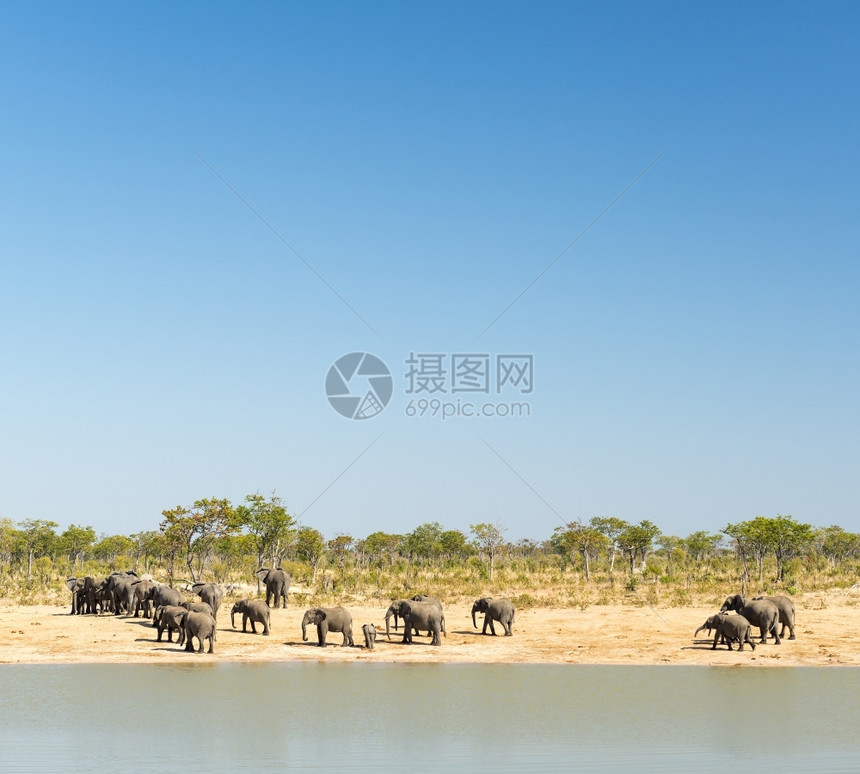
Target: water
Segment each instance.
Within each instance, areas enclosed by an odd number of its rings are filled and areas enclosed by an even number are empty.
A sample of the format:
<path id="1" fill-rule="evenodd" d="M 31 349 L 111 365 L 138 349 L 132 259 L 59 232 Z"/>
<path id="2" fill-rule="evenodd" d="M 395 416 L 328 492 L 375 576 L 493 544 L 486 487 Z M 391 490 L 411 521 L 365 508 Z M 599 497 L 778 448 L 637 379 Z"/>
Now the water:
<path id="1" fill-rule="evenodd" d="M 471 772 L 564 772 L 577 771 L 714 772 L 727 770 L 846 772 L 860 770 L 860 733 L 856 728 L 860 670 L 846 669 L 477 665 L 272 663 L 266 664 L 0 666 L 0 772 L 178 771 L 188 769 L 204 772 L 283 770 L 368 772 L 395 766 L 418 772 L 461 767 Z"/>

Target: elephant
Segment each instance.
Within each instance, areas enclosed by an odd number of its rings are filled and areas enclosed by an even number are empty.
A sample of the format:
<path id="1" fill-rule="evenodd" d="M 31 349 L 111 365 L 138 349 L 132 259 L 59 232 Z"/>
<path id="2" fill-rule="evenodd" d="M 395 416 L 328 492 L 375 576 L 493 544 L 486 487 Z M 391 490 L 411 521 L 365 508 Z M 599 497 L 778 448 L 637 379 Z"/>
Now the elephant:
<path id="1" fill-rule="evenodd" d="M 72 615 L 92 614 L 96 612 L 96 593 L 97 585 L 95 579 L 91 576 L 86 576 L 82 578 L 69 577 L 66 582 L 67 587 L 72 591 L 72 607 L 70 613 Z"/>
<path id="2" fill-rule="evenodd" d="M 788 627 L 790 633 L 789 640 L 795 640 L 795 606 L 793 602 L 789 597 L 782 595 L 775 596 L 762 596 L 754 597 L 754 601 L 765 600 L 773 602 L 779 610 L 779 623 L 783 625 L 779 636 L 784 638 L 786 627 Z"/>
<path id="3" fill-rule="evenodd" d="M 287 608 L 287 596 L 289 592 L 291 580 L 291 576 L 280 567 L 275 569 L 260 568 L 256 574 L 259 580 L 263 582 L 266 587 L 266 604 L 275 608 L 279 607 L 279 601 L 282 601 L 282 607 Z M 274 598 L 274 605 L 272 605 L 272 598 Z"/>
<path id="4" fill-rule="evenodd" d="M 183 602 L 180 606 L 191 612 L 204 612 L 214 617 L 213 611 L 211 605 L 205 602 Z"/>
<path id="5" fill-rule="evenodd" d="M 185 641 L 186 634 L 185 627 L 185 618 L 189 611 L 180 606 L 167 605 L 156 608 L 153 618 L 153 622 L 158 631 L 157 641 L 161 642 L 163 633 L 166 628 L 168 635 L 168 642 L 172 642 L 172 632 L 176 631 L 178 634 L 177 644 L 182 646 Z"/>
<path id="6" fill-rule="evenodd" d="M 495 636 L 493 621 L 499 621 L 504 629 L 505 636 L 512 636 L 511 628 L 515 618 L 515 607 L 511 601 L 504 598 L 494 599 L 489 596 L 475 601 L 471 612 L 474 628 L 476 628 L 475 616 L 476 612 L 484 613 L 484 620 L 482 634 L 486 634 L 488 625 L 490 629 L 491 634 Z"/>
<path id="7" fill-rule="evenodd" d="M 113 609 L 114 615 L 120 615 L 124 612 L 130 615 L 133 609 L 134 593 L 134 584 L 139 581 L 137 574 L 133 572 L 113 572 L 106 580 L 106 585 L 112 596 Z"/>
<path id="8" fill-rule="evenodd" d="M 134 617 L 138 617 L 139 612 L 142 610 L 144 619 L 151 619 L 153 608 L 151 604 L 154 592 L 158 588 L 158 584 L 150 580 L 140 580 L 133 583 L 133 600 L 134 598 L 133 613 Z"/>
<path id="9" fill-rule="evenodd" d="M 341 632 L 343 636 L 342 647 L 348 646 L 354 646 L 352 631 L 352 615 L 342 607 L 334 608 L 311 608 L 306 611 L 302 620 L 302 638 L 306 643 L 308 639 L 306 628 L 308 624 L 315 624 L 317 628 L 319 647 L 326 647 L 327 632 Z"/>
<path id="10" fill-rule="evenodd" d="M 245 599 L 236 602 L 231 611 L 231 626 L 235 629 L 235 613 L 242 613 L 242 619 L 243 633 L 246 633 L 246 626 L 249 620 L 251 623 L 252 633 L 256 634 L 255 622 L 263 624 L 263 636 L 269 636 L 270 632 L 270 609 L 267 603 L 260 600 L 253 600 Z"/>
<path id="11" fill-rule="evenodd" d="M 217 615 L 221 600 L 223 596 L 223 589 L 217 584 L 205 583 L 196 583 L 192 585 L 192 591 L 200 597 L 202 601 L 208 603 L 212 609 L 213 613 L 213 617 L 217 620 Z"/>
<path id="12" fill-rule="evenodd" d="M 372 624 L 366 624 L 362 626 L 365 642 L 365 647 L 370 650 L 374 649 L 376 638 L 376 631 L 375 626 Z"/>
<path id="13" fill-rule="evenodd" d="M 439 606 L 430 602 L 403 600 L 399 604 L 398 615 L 404 619 L 404 634 L 402 642 L 406 644 L 412 644 L 412 630 L 419 631 L 429 631 L 432 636 L 431 645 L 436 646 L 441 646 L 440 632 L 444 631 L 444 616 Z"/>
<path id="14" fill-rule="evenodd" d="M 727 646 L 732 651 L 732 641 L 736 639 L 739 643 L 739 651 L 743 650 L 744 643 L 750 644 L 751 648 L 755 651 L 755 644 L 750 637 L 751 624 L 744 616 L 740 615 L 717 614 L 710 617 L 695 631 L 694 638 L 703 629 L 707 629 L 709 634 L 712 628 L 715 632 L 712 649 L 716 648 L 721 639 Z"/>
<path id="15" fill-rule="evenodd" d="M 208 640 L 209 644 L 208 653 L 214 653 L 214 644 L 216 637 L 216 621 L 214 617 L 205 612 L 198 612 L 188 611 L 185 616 L 185 651 L 194 653 L 193 638 L 197 637 L 199 644 L 198 653 L 203 653 L 204 640 Z"/>
<path id="16" fill-rule="evenodd" d="M 151 593 L 150 601 L 152 602 L 153 608 L 157 610 L 160 606 L 182 606 L 185 601 L 184 595 L 178 590 L 166 585 L 157 584 Z M 153 619 L 153 626 L 157 625 Z"/>
<path id="17" fill-rule="evenodd" d="M 414 603 L 419 602 L 435 606 L 439 611 L 441 615 L 441 630 L 447 635 L 445 627 L 445 618 L 441 603 L 437 599 L 417 595 L 410 600 L 396 600 L 392 602 L 387 611 L 385 616 L 386 628 L 386 636 L 390 641 L 390 619 L 393 615 L 395 623 L 395 631 L 398 631 L 398 619 L 404 617 L 400 611 L 403 604 L 411 602 Z M 432 635 L 432 631 L 428 628 L 428 636 Z M 416 627 L 415 631 L 416 635 L 419 631 Z"/>
<path id="18" fill-rule="evenodd" d="M 749 621 L 751 625 L 760 627 L 760 643 L 766 643 L 767 632 L 773 633 L 775 644 L 782 644 L 777 627 L 779 619 L 779 611 L 776 605 L 768 600 L 754 600 L 746 601 L 744 597 L 738 594 L 727 598 L 721 608 L 720 612 L 725 612 L 729 610 L 734 610 Z"/>

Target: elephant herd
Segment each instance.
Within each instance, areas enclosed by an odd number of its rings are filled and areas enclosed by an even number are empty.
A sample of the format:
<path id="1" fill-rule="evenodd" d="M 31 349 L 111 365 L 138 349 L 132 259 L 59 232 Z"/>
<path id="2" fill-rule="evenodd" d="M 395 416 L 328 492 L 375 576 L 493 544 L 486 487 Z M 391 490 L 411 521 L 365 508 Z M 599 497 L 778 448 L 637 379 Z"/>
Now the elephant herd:
<path id="1" fill-rule="evenodd" d="M 159 643 L 166 631 L 168 642 L 173 642 L 173 634 L 177 633 L 177 644 L 192 653 L 196 637 L 198 654 L 208 644 L 207 653 L 214 653 L 217 628 L 217 616 L 223 596 L 221 585 L 211 583 L 194 583 L 189 589 L 200 601 L 188 601 L 180 590 L 157 583 L 150 575 L 139 576 L 133 572 L 115 572 L 101 581 L 93 577 L 69 578 L 65 583 L 72 593 L 71 615 L 108 614 L 152 618 Z M 386 613 L 386 637 L 390 640 L 390 618 L 394 616 L 395 632 L 403 621 L 403 644 L 412 644 L 414 634 L 427 633 L 433 646 L 441 646 L 441 634 L 447 636 L 443 606 L 436 598 L 416 594 L 410 599 L 393 600 Z M 245 634 L 249 623 L 253 634 L 257 633 L 256 625 L 260 623 L 262 636 L 269 636 L 271 625 L 271 605 L 286 607 L 291 578 L 283 569 L 262 568 L 255 574 L 266 587 L 266 599 L 241 599 L 231 608 L 231 625 L 235 630 L 237 613 L 242 616 L 242 630 Z M 343 607 L 315 607 L 306 611 L 301 622 L 303 642 L 308 642 L 307 626 L 315 626 L 318 646 L 325 648 L 329 632 L 343 634 L 342 646 L 354 646 L 351 614 Z M 471 611 L 473 626 L 477 628 L 475 613 L 484 613 L 482 634 L 496 634 L 494 622 L 499 622 L 506 636 L 512 636 L 515 608 L 509 600 L 487 597 L 475 600 Z M 361 626 L 366 649 L 375 649 L 376 629 L 372 623 Z"/>
<path id="2" fill-rule="evenodd" d="M 739 645 L 738 650 L 742 651 L 746 642 L 754 651 L 755 645 L 751 637 L 752 627 L 758 627 L 760 636 L 760 644 L 766 643 L 767 636 L 771 635 L 778 646 L 788 628 L 790 641 L 795 639 L 795 606 L 791 599 L 785 596 L 761 596 L 748 600 L 740 594 L 726 598 L 719 613 L 711 616 L 695 631 L 694 638 L 702 629 L 715 632 L 712 649 L 722 642 L 732 651 L 732 641 L 737 641 Z M 737 615 L 730 615 L 733 610 Z M 781 624 L 781 631 L 777 630 Z"/>

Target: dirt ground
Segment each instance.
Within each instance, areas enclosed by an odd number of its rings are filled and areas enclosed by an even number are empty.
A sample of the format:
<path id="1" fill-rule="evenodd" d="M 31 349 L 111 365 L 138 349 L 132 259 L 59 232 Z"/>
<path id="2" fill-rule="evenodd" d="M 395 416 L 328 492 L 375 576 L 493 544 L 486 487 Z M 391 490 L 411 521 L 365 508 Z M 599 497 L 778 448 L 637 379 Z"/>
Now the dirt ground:
<path id="1" fill-rule="evenodd" d="M 0 663 L 165 663 L 175 661 L 346 661 L 405 662 L 544 663 L 675 665 L 860 666 L 860 609 L 854 596 L 842 591 L 797 598 L 797 639 L 757 646 L 756 651 L 730 652 L 723 645 L 712 651 L 712 641 L 704 636 L 694 640 L 693 633 L 715 610 L 708 608 L 659 608 L 624 606 L 595 606 L 584 609 L 534 609 L 517 611 L 513 637 L 484 636 L 472 624 L 468 604 L 446 606 L 447 635 L 441 647 L 431 647 L 426 636 L 416 637 L 412 645 L 403 645 L 396 634 L 387 642 L 384 632 L 384 606 L 352 607 L 356 648 L 340 648 L 341 634 L 329 635 L 329 648 L 316 648 L 316 631 L 309 627 L 310 643 L 301 642 L 301 607 L 273 610 L 270 637 L 241 632 L 241 616 L 237 616 L 238 630 L 230 627 L 231 600 L 224 599 L 219 615 L 215 654 L 188 655 L 174 643 L 158 642 L 150 621 L 123 616 L 70 616 L 68 606 L 0 606 Z M 381 630 L 375 651 L 365 650 L 360 625 L 371 621 Z"/>

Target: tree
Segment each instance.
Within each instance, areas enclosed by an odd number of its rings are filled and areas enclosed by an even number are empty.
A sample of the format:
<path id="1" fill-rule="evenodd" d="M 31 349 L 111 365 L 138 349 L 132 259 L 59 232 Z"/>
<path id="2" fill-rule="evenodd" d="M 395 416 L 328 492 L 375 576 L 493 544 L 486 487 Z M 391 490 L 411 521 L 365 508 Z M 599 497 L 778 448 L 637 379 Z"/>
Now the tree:
<path id="1" fill-rule="evenodd" d="M 76 563 L 82 568 L 85 554 L 92 548 L 96 538 L 95 530 L 91 526 L 81 527 L 72 523 L 59 537 L 59 544 L 64 554 L 69 557 L 69 562 L 73 572 Z"/>
<path id="2" fill-rule="evenodd" d="M 54 530 L 59 526 L 57 522 L 38 519 L 31 519 L 19 522 L 19 528 L 23 544 L 27 554 L 28 563 L 27 568 L 27 581 L 31 579 L 34 557 L 47 555 L 56 546 L 57 536 Z"/>
<path id="3" fill-rule="evenodd" d="M 735 541 L 735 548 L 741 559 L 743 567 L 742 586 L 744 592 L 749 579 L 749 571 L 747 563 L 747 556 L 752 557 L 756 562 L 759 573 L 759 583 L 763 583 L 763 570 L 764 560 L 770 548 L 770 531 L 767 518 L 760 516 L 752 520 L 735 524 L 728 524 L 723 532 Z"/>
<path id="4" fill-rule="evenodd" d="M 394 557 L 400 548 L 404 539 L 402 535 L 390 534 L 383 532 L 374 532 L 366 537 L 363 543 L 363 548 L 365 552 L 369 557 L 378 561 L 385 557 L 390 564 L 394 561 Z"/>
<path id="5" fill-rule="evenodd" d="M 93 546 L 92 551 L 93 555 L 97 558 L 108 563 L 112 570 L 116 570 L 116 561 L 117 557 L 127 555 L 131 553 L 134 547 L 134 543 L 128 536 L 118 535 L 108 536 L 102 535 L 97 543 Z"/>
<path id="6" fill-rule="evenodd" d="M 684 554 L 683 549 L 683 541 L 680 537 L 660 534 L 657 539 L 660 545 L 661 549 L 665 551 L 667 560 L 666 576 L 672 576 L 672 565 L 674 556 L 676 553 L 683 559 Z"/>
<path id="7" fill-rule="evenodd" d="M 174 509 L 162 511 L 164 518 L 160 525 L 160 529 L 169 539 L 183 545 L 186 564 L 193 583 L 201 578 L 206 565 L 210 559 L 216 539 L 238 531 L 242 526 L 236 519 L 235 510 L 227 499 L 208 498 L 195 501 L 191 510 L 180 506 Z"/>
<path id="8" fill-rule="evenodd" d="M 722 539 L 722 535 L 718 534 L 708 534 L 706 531 L 702 530 L 690 534 L 688 537 L 681 540 L 681 545 L 686 552 L 689 558 L 698 563 L 704 558 L 709 557 L 713 554 Z"/>
<path id="9" fill-rule="evenodd" d="M 499 521 L 493 524 L 483 523 L 470 525 L 470 530 L 479 549 L 487 554 L 489 567 L 489 580 L 492 581 L 494 576 L 494 566 L 495 558 L 500 549 L 505 545 L 503 534 L 506 530 Z"/>
<path id="10" fill-rule="evenodd" d="M 636 525 L 630 525 L 618 535 L 618 547 L 628 555 L 631 576 L 634 572 L 637 556 L 641 561 L 641 567 L 644 568 L 647 556 L 651 549 L 654 540 L 660 532 L 659 528 L 647 519 Z"/>
<path id="11" fill-rule="evenodd" d="M 318 568 L 325 554 L 326 546 L 322 533 L 315 529 L 310 527 L 299 527 L 296 539 L 296 550 L 298 557 L 309 563 L 312 568 L 312 576 L 311 583 L 315 584 Z"/>
<path id="12" fill-rule="evenodd" d="M 610 556 L 609 574 L 613 575 L 615 558 L 619 547 L 618 540 L 620 535 L 630 526 L 629 523 L 616 517 L 593 517 L 590 521 L 590 526 L 594 528 L 606 536 L 610 543 L 611 550 Z"/>
<path id="13" fill-rule="evenodd" d="M 607 550 L 610 546 L 610 539 L 603 533 L 593 526 L 585 525 L 580 521 L 573 521 L 562 527 L 556 527 L 552 540 L 553 544 L 560 553 L 571 556 L 578 554 L 582 557 L 587 582 L 590 581 L 590 560 L 598 556 L 601 550 Z"/>
<path id="14" fill-rule="evenodd" d="M 848 532 L 841 527 L 834 525 L 818 531 L 817 538 L 821 553 L 826 557 L 832 567 L 850 558 L 857 558 L 860 554 L 860 535 Z"/>
<path id="15" fill-rule="evenodd" d="M 404 550 L 412 557 L 417 557 L 425 559 L 432 559 L 438 557 L 442 552 L 441 536 L 443 532 L 442 525 L 438 522 L 431 522 L 420 525 L 405 536 L 403 543 Z"/>
<path id="16" fill-rule="evenodd" d="M 354 540 L 352 536 L 344 534 L 338 534 L 332 539 L 328 541 L 328 549 L 340 569 L 342 583 L 345 579 L 345 569 L 346 561 L 354 544 Z"/>
<path id="17" fill-rule="evenodd" d="M 287 511 L 282 499 L 273 494 L 268 501 L 263 495 L 257 493 L 245 497 L 245 504 L 236 509 L 237 522 L 243 526 L 253 538 L 257 556 L 258 567 L 263 567 L 267 560 L 272 568 L 278 567 L 296 539 L 296 521 Z"/>
<path id="18" fill-rule="evenodd" d="M 776 560 L 776 581 L 781 582 L 783 578 L 785 562 L 790 559 L 803 553 L 812 543 L 814 539 L 814 531 L 811 525 L 796 522 L 791 515 L 783 516 L 778 513 L 775 518 L 769 520 L 770 541 Z"/>
<path id="19" fill-rule="evenodd" d="M 475 551 L 469 544 L 466 535 L 458 530 L 445 530 L 440 536 L 440 543 L 443 555 L 451 559 L 463 559 Z"/>

